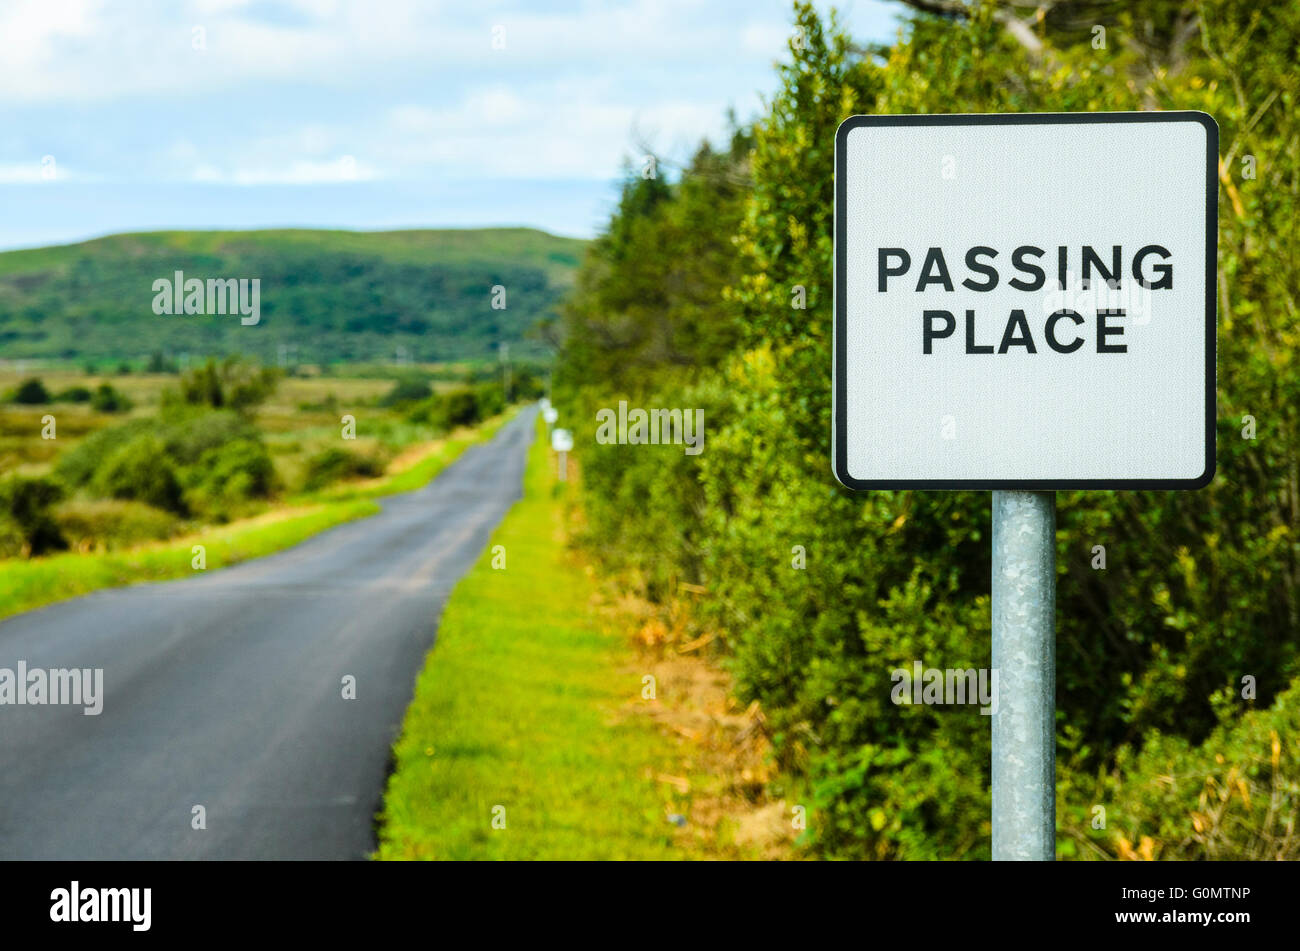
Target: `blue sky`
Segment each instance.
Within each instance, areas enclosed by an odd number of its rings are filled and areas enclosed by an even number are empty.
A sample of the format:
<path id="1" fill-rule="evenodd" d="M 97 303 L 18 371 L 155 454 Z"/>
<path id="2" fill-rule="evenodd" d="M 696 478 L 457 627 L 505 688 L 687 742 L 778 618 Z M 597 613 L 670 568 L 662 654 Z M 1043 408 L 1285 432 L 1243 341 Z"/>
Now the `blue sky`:
<path id="1" fill-rule="evenodd" d="M 672 159 L 685 159 L 702 137 L 722 135 L 729 106 L 743 119 L 754 115 L 775 84 L 772 64 L 785 55 L 791 8 L 785 0 L 510 3 L 421 0 L 4 0 L 0 19 L 0 248 L 36 246 L 131 230 L 278 227 L 394 228 L 529 225 L 564 234 L 589 237 L 608 219 L 623 158 L 640 155 L 639 142 Z M 897 32 L 898 3 L 854 0 L 837 5 L 856 38 L 886 41 Z"/>

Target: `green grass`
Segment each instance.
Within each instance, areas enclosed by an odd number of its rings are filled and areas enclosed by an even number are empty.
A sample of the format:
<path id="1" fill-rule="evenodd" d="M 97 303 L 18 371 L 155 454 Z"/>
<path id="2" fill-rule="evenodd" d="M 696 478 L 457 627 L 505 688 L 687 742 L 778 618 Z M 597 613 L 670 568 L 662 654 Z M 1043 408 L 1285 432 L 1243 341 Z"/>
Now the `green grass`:
<path id="1" fill-rule="evenodd" d="M 364 484 L 338 486 L 314 495 L 297 496 L 286 505 L 250 519 L 205 529 L 181 538 L 120 552 L 71 553 L 31 559 L 0 560 L 0 618 L 107 587 L 185 577 L 192 574 L 193 545 L 204 545 L 207 571 L 281 551 L 331 527 L 379 512 L 376 498 L 418 488 L 428 483 L 471 445 L 488 440 L 510 416 L 504 414 L 471 430 L 462 430 L 438 443 L 433 451 L 402 471 Z"/>
<path id="2" fill-rule="evenodd" d="M 618 635 L 599 631 L 590 619 L 591 580 L 568 558 L 560 537 L 561 508 L 554 498 L 550 452 L 540 438 L 530 450 L 523 498 L 509 513 L 478 563 L 453 591 L 394 751 L 396 766 L 385 795 L 378 859 L 657 859 L 677 857 L 666 809 L 672 793 L 654 778 L 669 756 L 668 741 L 648 723 L 620 713 L 620 708 L 639 699 L 642 682 L 634 670 L 628 670 Z M 506 569 L 492 568 L 493 546 L 506 547 Z M 493 809 L 504 806 L 505 829 L 493 829 Z"/>
<path id="3" fill-rule="evenodd" d="M 321 491 L 320 497 L 332 501 L 361 498 L 369 499 L 417 489 L 427 484 L 469 446 L 491 439 L 516 412 L 512 410 L 483 423 L 472 430 L 461 430 L 442 440 L 433 452 L 421 458 L 409 467 L 379 480 L 361 484 L 344 484 Z"/>
<path id="4" fill-rule="evenodd" d="M 168 580 L 194 574 L 192 546 L 204 545 L 207 571 L 279 551 L 335 525 L 378 512 L 379 506 L 374 501 L 356 500 L 275 512 L 176 540 L 122 552 L 56 555 L 28 560 L 17 559 L 0 562 L 0 618 L 103 588 L 140 582 Z"/>

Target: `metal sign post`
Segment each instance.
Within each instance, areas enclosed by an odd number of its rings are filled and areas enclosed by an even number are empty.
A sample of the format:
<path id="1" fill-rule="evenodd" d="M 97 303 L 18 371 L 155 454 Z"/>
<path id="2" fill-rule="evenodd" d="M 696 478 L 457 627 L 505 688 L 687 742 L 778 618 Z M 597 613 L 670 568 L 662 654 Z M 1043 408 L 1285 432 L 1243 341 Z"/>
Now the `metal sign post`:
<path id="1" fill-rule="evenodd" d="M 832 467 L 840 483 L 855 490 L 992 490 L 992 528 L 992 852 L 994 859 L 1051 860 L 1055 853 L 1055 490 L 1200 489 L 1214 476 L 1218 127 L 1204 112 L 1152 112 L 1084 114 L 851 116 L 836 131 Z"/>
<path id="2" fill-rule="evenodd" d="M 998 709 L 992 716 L 992 853 L 995 860 L 1053 860 L 1055 852 L 1055 500 L 1054 492 L 993 491 L 992 500 L 992 668 L 997 671 Z"/>

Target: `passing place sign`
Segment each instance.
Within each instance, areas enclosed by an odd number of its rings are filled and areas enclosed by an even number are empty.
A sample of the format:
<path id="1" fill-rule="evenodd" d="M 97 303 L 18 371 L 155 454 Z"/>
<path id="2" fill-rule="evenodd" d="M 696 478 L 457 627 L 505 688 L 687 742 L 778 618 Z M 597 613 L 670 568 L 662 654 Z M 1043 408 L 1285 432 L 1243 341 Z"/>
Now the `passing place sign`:
<path id="1" fill-rule="evenodd" d="M 1211 116 L 1193 112 L 849 117 L 836 136 L 833 468 L 839 481 L 854 489 L 912 488 L 935 489 L 1195 488 L 1208 484 L 1214 473 L 1216 224 L 1218 128 Z"/>

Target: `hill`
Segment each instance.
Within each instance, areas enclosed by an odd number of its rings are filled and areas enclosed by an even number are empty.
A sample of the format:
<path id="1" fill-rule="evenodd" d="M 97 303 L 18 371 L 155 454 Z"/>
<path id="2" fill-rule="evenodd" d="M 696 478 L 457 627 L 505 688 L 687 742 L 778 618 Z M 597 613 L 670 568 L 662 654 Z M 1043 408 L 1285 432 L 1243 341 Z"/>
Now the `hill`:
<path id="1" fill-rule="evenodd" d="M 123 234 L 70 245 L 0 253 L 0 354 L 9 359 L 132 360 L 152 353 L 210 355 L 240 353 L 272 362 L 283 345 L 295 347 L 298 361 L 391 360 L 400 348 L 414 362 L 494 358 L 500 342 L 510 343 L 512 355 L 539 355 L 546 347 L 529 331 L 550 314 L 572 282 L 585 242 L 528 229 L 368 231 L 284 230 L 233 232 L 166 232 Z M 154 312 L 154 281 L 172 278 L 178 270 L 188 279 L 260 279 L 260 320 L 247 326 L 236 316 L 160 316 Z M 493 287 L 505 287 L 505 309 L 492 308 Z"/>

